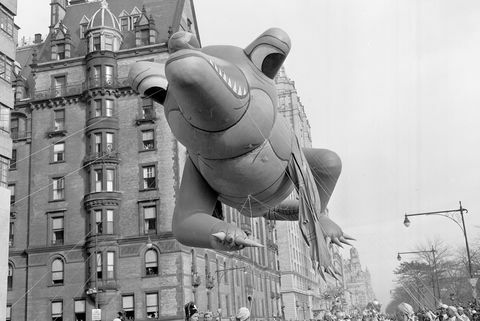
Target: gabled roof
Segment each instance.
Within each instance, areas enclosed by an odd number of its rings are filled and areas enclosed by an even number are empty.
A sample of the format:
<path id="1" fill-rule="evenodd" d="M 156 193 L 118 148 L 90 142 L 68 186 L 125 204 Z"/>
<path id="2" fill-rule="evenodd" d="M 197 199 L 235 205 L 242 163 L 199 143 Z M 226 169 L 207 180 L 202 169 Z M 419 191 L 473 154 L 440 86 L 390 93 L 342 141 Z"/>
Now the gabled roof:
<path id="1" fill-rule="evenodd" d="M 84 15 L 80 21 L 79 24 L 88 24 L 90 21 L 90 19 Z"/>

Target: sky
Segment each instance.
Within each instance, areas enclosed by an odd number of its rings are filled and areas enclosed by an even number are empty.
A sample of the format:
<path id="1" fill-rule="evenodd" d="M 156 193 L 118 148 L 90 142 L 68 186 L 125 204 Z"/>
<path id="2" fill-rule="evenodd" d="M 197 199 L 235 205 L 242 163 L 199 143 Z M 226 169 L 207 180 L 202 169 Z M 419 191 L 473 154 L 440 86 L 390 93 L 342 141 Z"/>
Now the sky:
<path id="1" fill-rule="evenodd" d="M 432 216 L 413 217 L 409 229 L 403 226 L 404 213 L 410 213 L 458 209 L 460 200 L 468 212 L 465 217 L 470 244 L 477 242 L 480 223 L 480 81 L 480 3 L 476 0 L 304 0 L 300 1 L 272 0 L 194 0 L 202 45 L 228 44 L 245 47 L 269 27 L 280 27 L 291 36 L 292 49 L 285 62 L 286 73 L 293 80 L 310 122 L 314 147 L 331 149 L 340 155 L 343 163 L 343 170 L 329 205 L 330 216 L 346 233 L 358 239 L 354 242 L 362 263 L 371 272 L 373 289 L 384 307 L 388 304 L 394 276 L 392 272 L 398 265 L 397 252 L 417 250 L 418 245 L 428 247 L 436 238 L 461 251 L 466 251 L 462 230 L 446 217 Z M 50 0 L 19 0 L 16 24 L 21 27 L 20 36 L 33 37 L 34 33 L 48 33 Z"/>

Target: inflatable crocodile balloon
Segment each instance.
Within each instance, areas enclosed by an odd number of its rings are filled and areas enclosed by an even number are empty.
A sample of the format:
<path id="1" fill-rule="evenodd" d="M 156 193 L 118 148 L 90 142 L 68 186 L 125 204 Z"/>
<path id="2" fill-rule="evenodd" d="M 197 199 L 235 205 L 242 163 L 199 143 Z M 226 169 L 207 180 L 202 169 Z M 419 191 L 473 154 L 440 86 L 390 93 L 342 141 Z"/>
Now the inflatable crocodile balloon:
<path id="1" fill-rule="evenodd" d="M 335 276 L 329 253 L 329 242 L 341 246 L 341 242 L 348 244 L 349 237 L 325 214 L 326 207 L 341 170 L 341 161 L 335 153 L 324 149 L 303 148 L 284 118 L 277 113 L 277 92 L 273 79 L 290 51 L 290 39 L 284 31 L 273 28 L 266 31 L 244 49 L 232 46 L 210 46 L 201 48 L 196 38 L 191 33 L 181 32 L 173 34 L 168 43 L 170 55 L 164 66 L 153 62 L 137 62 L 131 68 L 129 76 L 133 88 L 141 94 L 163 104 L 166 117 L 174 136 L 189 150 L 173 217 L 172 228 L 176 239 L 184 245 L 228 251 L 238 250 L 250 246 L 262 246 L 249 237 L 240 227 L 223 221 L 221 202 L 236 209 L 245 216 L 279 220 L 298 220 L 304 238 L 310 247 L 312 262 L 322 276 L 324 271 Z"/>

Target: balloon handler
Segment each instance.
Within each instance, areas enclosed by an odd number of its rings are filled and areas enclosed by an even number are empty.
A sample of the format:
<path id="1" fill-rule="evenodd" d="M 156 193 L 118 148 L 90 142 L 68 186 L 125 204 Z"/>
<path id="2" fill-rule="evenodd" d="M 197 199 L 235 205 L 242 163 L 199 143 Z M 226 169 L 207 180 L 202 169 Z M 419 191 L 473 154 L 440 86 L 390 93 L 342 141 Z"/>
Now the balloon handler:
<path id="1" fill-rule="evenodd" d="M 166 118 L 174 135 L 186 148 L 188 152 L 172 222 L 172 230 L 177 240 L 184 245 L 226 251 L 234 251 L 253 246 L 263 246 L 253 240 L 238 226 L 225 222 L 221 213 L 222 203 L 234 208 L 244 215 L 250 217 L 264 217 L 271 220 L 298 220 L 303 237 L 309 246 L 313 266 L 324 277 L 324 271 L 335 277 L 338 272 L 333 267 L 328 248 L 329 242 L 341 246 L 341 242 L 348 244 L 349 237 L 324 212 L 341 171 L 341 160 L 334 152 L 324 149 L 302 148 L 298 139 L 282 116 L 277 113 L 277 91 L 273 80 L 290 50 L 290 39 L 282 29 L 272 28 L 262 34 L 244 49 L 232 46 L 208 46 L 201 48 L 195 36 L 186 32 L 178 32 L 172 35 L 168 43 L 170 55 L 165 65 L 152 62 L 138 62 L 132 65 L 129 75 L 132 87 L 142 95 L 150 97 L 163 105 Z M 296 197 L 292 197 L 294 188 Z"/>

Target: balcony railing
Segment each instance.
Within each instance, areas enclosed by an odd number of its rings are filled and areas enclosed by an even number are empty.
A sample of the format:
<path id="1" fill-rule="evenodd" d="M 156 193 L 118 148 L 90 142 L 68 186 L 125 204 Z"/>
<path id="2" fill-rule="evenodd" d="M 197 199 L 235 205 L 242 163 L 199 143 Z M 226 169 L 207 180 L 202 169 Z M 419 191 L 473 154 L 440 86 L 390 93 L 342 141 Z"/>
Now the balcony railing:
<path id="1" fill-rule="evenodd" d="M 106 77 L 108 78 L 93 77 L 95 78 L 88 78 L 85 82 L 68 84 L 65 86 L 59 86 L 57 87 L 34 91 L 30 96 L 31 99 L 36 100 L 44 100 L 57 98 L 61 97 L 79 95 L 83 93 L 83 91 L 94 88 L 110 88 L 129 87 L 130 83 L 128 77 L 118 78 Z"/>
<path id="2" fill-rule="evenodd" d="M 19 140 L 29 138 L 31 137 L 31 133 L 26 131 L 20 131 L 12 129 L 10 133 L 10 138 L 11 136 L 12 140 Z"/>
<path id="3" fill-rule="evenodd" d="M 85 164 L 98 161 L 98 162 L 109 161 L 119 161 L 119 157 L 120 155 L 118 152 L 114 151 L 103 151 L 105 152 L 95 153 L 86 156 L 84 160 L 84 164 Z"/>
<path id="4" fill-rule="evenodd" d="M 33 94 L 31 98 L 35 100 L 40 100 L 51 99 L 60 97 L 78 95 L 83 92 L 82 83 L 78 83 L 76 84 L 72 84 L 64 86 L 56 87 L 48 89 L 36 91 Z"/>
<path id="5" fill-rule="evenodd" d="M 130 83 L 128 77 L 119 78 L 107 77 L 89 77 L 83 84 L 83 90 L 86 90 L 96 88 L 112 88 L 125 87 L 130 86 Z"/>
<path id="6" fill-rule="evenodd" d="M 89 77 L 85 82 L 83 86 L 84 86 L 84 90 L 101 87 L 104 88 L 111 88 L 115 86 L 116 84 L 116 80 L 112 77 Z"/>

